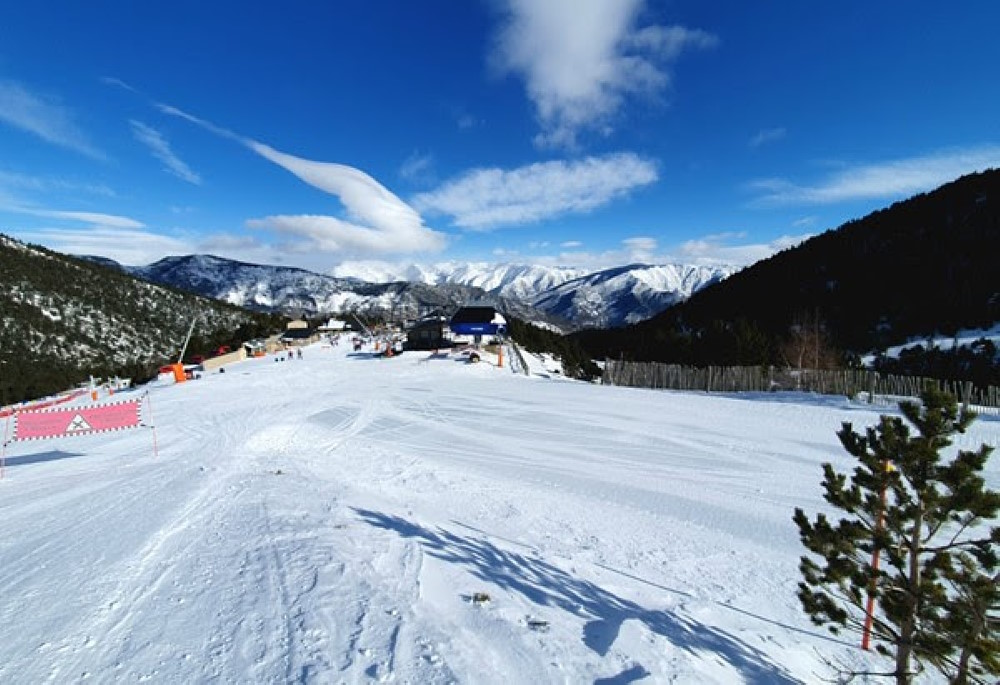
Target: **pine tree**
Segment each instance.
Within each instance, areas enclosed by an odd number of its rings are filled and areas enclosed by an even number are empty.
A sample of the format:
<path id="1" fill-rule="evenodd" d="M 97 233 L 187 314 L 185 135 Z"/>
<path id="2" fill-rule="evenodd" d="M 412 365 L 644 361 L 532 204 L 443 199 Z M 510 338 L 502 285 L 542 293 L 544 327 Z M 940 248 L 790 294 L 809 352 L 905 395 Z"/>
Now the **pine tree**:
<path id="1" fill-rule="evenodd" d="M 923 392 L 920 403 L 901 404 L 903 418 L 882 416 L 878 425 L 859 435 L 847 422 L 838 434 L 843 447 L 860 462 L 851 478 L 836 472 L 830 464 L 823 464 L 825 501 L 848 515 L 835 524 L 821 512 L 812 522 L 800 508 L 793 515 L 805 547 L 823 563 L 802 556 L 800 567 L 803 577 L 798 593 L 804 609 L 817 625 L 827 625 L 835 634 L 842 628 L 863 633 L 867 617 L 877 652 L 895 659 L 891 676 L 904 685 L 927 664 L 933 666 L 956 683 L 981 682 L 982 675 L 1000 675 L 997 647 L 1000 636 L 997 546 L 1000 542 L 1000 527 L 987 527 L 1000 509 L 1000 493 L 988 490 L 980 474 L 992 451 L 984 445 L 977 451 L 959 451 L 951 461 L 942 463 L 941 451 L 951 446 L 951 436 L 965 431 L 975 415 L 958 407 L 954 397 L 933 389 Z M 870 595 L 877 608 L 869 618 L 865 606 Z M 874 561 L 876 549 L 883 565 Z"/>

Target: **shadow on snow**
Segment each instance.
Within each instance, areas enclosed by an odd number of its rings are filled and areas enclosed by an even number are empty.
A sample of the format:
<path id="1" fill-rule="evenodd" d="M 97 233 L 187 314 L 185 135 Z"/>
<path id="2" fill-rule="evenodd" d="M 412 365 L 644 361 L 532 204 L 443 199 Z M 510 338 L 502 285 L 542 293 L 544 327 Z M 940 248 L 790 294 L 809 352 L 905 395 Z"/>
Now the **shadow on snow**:
<path id="1" fill-rule="evenodd" d="M 29 464 L 46 462 L 78 457 L 86 455 L 80 453 L 76 453 L 57 450 L 24 455 L 6 456 L 4 462 L 7 467 L 20 466 Z"/>
<path id="2" fill-rule="evenodd" d="M 650 610 L 607 591 L 591 582 L 573 577 L 563 570 L 541 559 L 503 550 L 481 537 L 464 537 L 442 529 L 430 530 L 398 517 L 364 509 L 355 509 L 358 515 L 369 524 L 417 541 L 427 553 L 441 560 L 466 567 L 478 578 L 520 595 L 536 604 L 561 609 L 576 616 L 586 616 L 590 619 L 584 627 L 583 641 L 587 647 L 602 656 L 607 654 L 616 640 L 625 620 L 637 620 L 678 647 L 694 654 L 709 652 L 718 656 L 738 671 L 747 683 L 758 685 L 800 683 L 759 650 L 720 630 L 669 612 Z M 638 666 L 606 682 L 627 683 L 641 677 Z"/>

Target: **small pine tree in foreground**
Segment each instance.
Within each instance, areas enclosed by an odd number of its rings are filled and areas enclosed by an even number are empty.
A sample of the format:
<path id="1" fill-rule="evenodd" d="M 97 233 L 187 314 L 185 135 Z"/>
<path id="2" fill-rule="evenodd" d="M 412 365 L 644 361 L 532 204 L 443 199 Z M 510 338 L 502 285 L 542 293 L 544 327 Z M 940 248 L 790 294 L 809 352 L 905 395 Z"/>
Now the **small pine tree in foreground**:
<path id="1" fill-rule="evenodd" d="M 846 515 L 836 523 L 820 512 L 813 521 L 798 507 L 794 516 L 803 543 L 811 554 L 801 558 L 802 581 L 797 592 L 804 609 L 816 625 L 827 625 L 834 634 L 843 629 L 860 634 L 865 630 L 867 600 L 872 595 L 871 638 L 877 652 L 894 659 L 894 670 L 880 675 L 894 677 L 898 684 L 910 684 L 914 675 L 930 665 L 957 684 L 991 682 L 1000 674 L 1000 557 L 1000 527 L 993 525 L 1000 507 L 1000 493 L 987 489 L 981 473 L 992 451 L 985 445 L 974 451 L 960 451 L 948 462 L 940 452 L 951 445 L 951 436 L 965 431 L 975 415 L 959 407 L 952 396 L 933 389 L 923 392 L 920 403 L 902 404 L 903 418 L 882 416 L 878 425 L 859 434 L 846 422 L 838 435 L 843 447 L 860 462 L 850 478 L 823 463 L 825 500 Z M 877 549 L 881 562 L 877 568 L 872 559 Z"/>

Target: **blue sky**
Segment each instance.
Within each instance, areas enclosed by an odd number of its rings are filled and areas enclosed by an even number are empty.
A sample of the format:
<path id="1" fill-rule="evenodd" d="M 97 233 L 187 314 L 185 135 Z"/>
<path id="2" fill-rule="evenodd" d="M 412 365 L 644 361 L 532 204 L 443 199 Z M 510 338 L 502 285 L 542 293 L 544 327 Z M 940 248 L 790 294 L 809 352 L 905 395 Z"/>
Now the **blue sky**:
<path id="1" fill-rule="evenodd" d="M 300 266 L 323 272 L 358 261 L 397 264 L 455 261 L 526 262 L 599 268 L 631 262 L 749 263 L 812 235 L 975 170 L 1000 166 L 999 4 L 992 2 L 850 2 L 655 0 L 346 0 L 342 2 L 121 2 L 8 2 L 0 28 L 0 232 L 69 253 L 104 255 L 134 265 L 172 254 L 210 253 L 251 262 Z"/>

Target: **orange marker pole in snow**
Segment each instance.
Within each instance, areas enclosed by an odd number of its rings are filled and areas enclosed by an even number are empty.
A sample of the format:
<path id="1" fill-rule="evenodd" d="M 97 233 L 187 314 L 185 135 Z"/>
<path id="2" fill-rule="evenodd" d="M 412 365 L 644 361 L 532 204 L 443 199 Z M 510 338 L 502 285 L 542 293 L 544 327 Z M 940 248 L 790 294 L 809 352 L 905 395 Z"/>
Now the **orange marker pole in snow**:
<path id="1" fill-rule="evenodd" d="M 498 368 L 503 368 L 503 348 L 502 343 L 498 348 Z"/>

